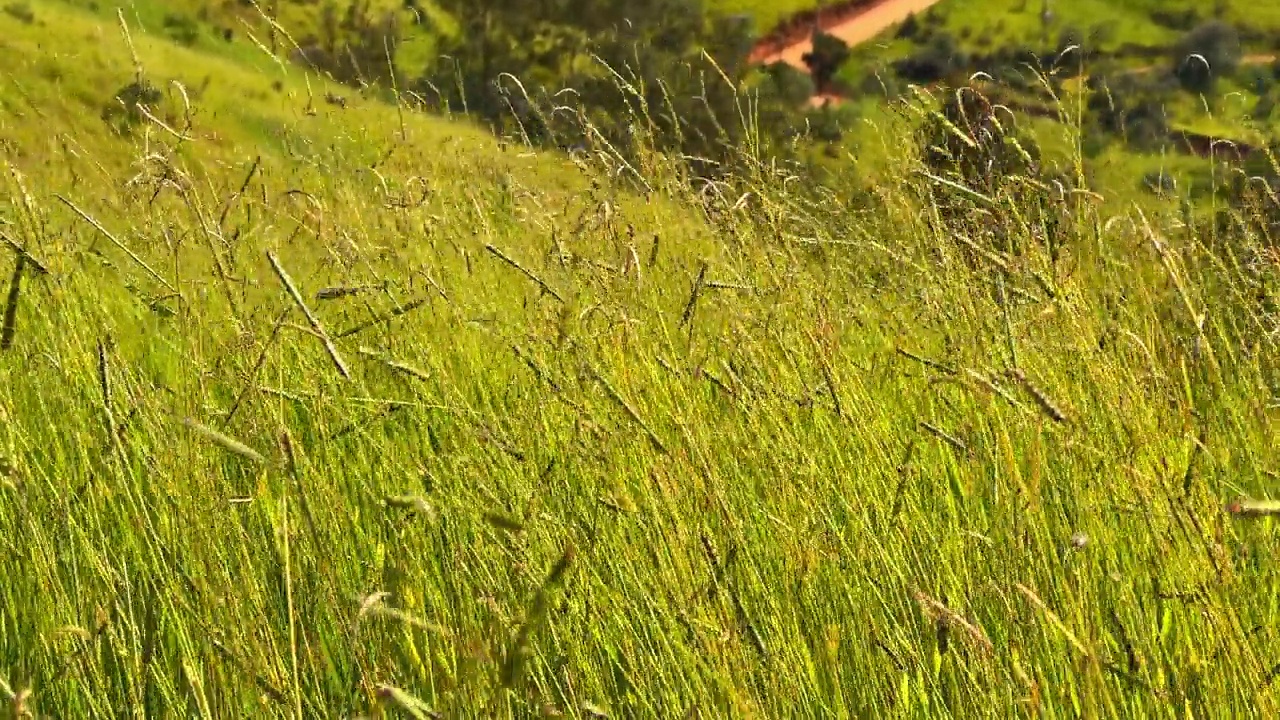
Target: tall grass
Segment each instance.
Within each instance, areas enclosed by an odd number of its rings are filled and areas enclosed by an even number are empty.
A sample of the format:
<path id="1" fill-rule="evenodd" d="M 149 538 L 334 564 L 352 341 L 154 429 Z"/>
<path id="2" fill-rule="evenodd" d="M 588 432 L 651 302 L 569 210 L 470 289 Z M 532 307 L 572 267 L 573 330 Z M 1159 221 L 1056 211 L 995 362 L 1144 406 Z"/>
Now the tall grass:
<path id="1" fill-rule="evenodd" d="M 329 149 L 299 119 L 296 145 L 220 155 L 156 129 L 133 140 L 101 140 L 103 158 L 134 148 L 135 166 L 98 161 L 95 143 L 40 164 L 9 144 L 0 216 L 13 272 L 0 374 L 0 703 L 41 716 L 336 717 L 398 712 L 410 717 L 577 716 L 1267 716 L 1275 713 L 1277 535 L 1269 520 L 1234 521 L 1223 508 L 1235 496 L 1265 497 L 1277 481 L 1275 321 L 1255 299 L 1266 273 L 1239 266 L 1176 218 L 1133 213 L 1109 217 L 1073 198 L 1060 256 L 1033 240 L 1018 191 L 969 199 L 991 233 L 1027 233 L 1013 255 L 975 232 L 962 236 L 929 199 L 944 191 L 900 145 L 899 172 L 856 194 L 768 166 L 692 190 L 653 161 L 644 194 L 613 155 L 525 162 L 412 141 L 393 118 Z"/>

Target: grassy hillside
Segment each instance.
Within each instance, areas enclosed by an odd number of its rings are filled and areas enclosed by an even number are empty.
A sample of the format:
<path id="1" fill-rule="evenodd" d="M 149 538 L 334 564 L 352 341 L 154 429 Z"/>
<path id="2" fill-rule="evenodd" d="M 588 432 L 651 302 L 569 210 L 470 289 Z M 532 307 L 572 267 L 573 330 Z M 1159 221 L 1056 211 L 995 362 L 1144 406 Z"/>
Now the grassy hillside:
<path id="1" fill-rule="evenodd" d="M 885 118 L 916 102 L 921 93 L 938 98 L 978 77 L 995 81 L 980 83 L 993 100 L 1011 109 L 1019 125 L 1029 129 L 1048 159 L 1080 164 L 1092 187 L 1106 195 L 1112 212 L 1138 204 L 1152 209 L 1192 199 L 1199 211 L 1212 211 L 1212 189 L 1226 173 L 1221 157 L 1197 157 L 1186 134 L 1228 141 L 1256 149 L 1255 162 L 1266 164 L 1264 149 L 1280 136 L 1280 116 L 1274 109 L 1280 96 L 1275 49 L 1280 42 L 1280 16 L 1238 1 L 1213 5 L 1180 2 L 1060 3 L 1046 4 L 1013 0 L 985 4 L 945 0 L 911 22 L 851 50 L 850 57 L 839 66 L 832 93 L 844 99 L 838 110 L 843 133 L 835 143 L 837 157 L 877 155 L 880 149 L 879 128 Z M 1181 85 L 1174 71 L 1175 48 L 1217 22 L 1231 25 L 1238 41 L 1235 66 L 1222 65 L 1214 84 L 1203 92 Z M 1177 190 L 1158 198 L 1146 190 L 1151 175 L 1166 172 L 1179 179 Z M 1107 124 L 1097 103 L 1101 93 L 1091 82 L 1103 81 L 1110 90 L 1102 104 L 1112 103 L 1123 130 Z M 1088 53 L 1072 61 L 1058 56 L 1058 49 L 1080 42 Z"/>
<path id="2" fill-rule="evenodd" d="M 0 348 L 0 701 L 18 716 L 408 716 L 874 717 L 1274 715 L 1278 532 L 1270 520 L 1235 519 L 1222 506 L 1238 495 L 1265 499 L 1277 482 L 1274 269 L 1242 250 L 1236 263 L 1173 215 L 1102 214 L 1082 195 L 1060 208 L 1065 244 L 1055 255 L 1036 240 L 1032 190 L 1007 189 L 944 221 L 941 192 L 895 135 L 880 138 L 891 172 L 868 190 L 845 184 L 822 187 L 775 167 L 691 192 L 659 157 L 628 168 L 607 155 L 573 160 L 494 140 L 466 126 L 351 97 L 346 108 L 323 100 L 334 88 L 245 54 L 204 52 L 131 28 L 132 49 L 114 23 L 66 5 L 35 2 L 33 23 L 0 14 L 0 225 L 10 269 Z M 140 76 L 164 93 L 151 117 L 115 116 L 121 136 L 101 116 L 116 92 Z"/>
<path id="3" fill-rule="evenodd" d="M 762 33 L 767 32 L 792 15 L 823 5 L 819 0 L 707 0 L 707 5 L 714 10 L 726 14 L 744 14 L 751 17 L 758 32 Z"/>

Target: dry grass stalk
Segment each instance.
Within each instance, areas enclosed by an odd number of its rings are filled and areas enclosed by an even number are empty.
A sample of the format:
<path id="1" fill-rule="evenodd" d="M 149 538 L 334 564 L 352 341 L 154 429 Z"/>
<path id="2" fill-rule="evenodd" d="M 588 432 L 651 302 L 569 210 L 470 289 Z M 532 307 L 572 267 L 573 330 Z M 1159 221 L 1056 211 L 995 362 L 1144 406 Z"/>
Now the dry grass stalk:
<path id="1" fill-rule="evenodd" d="M 565 302 L 561 295 L 552 288 L 543 280 L 531 271 L 527 269 L 492 244 L 485 244 L 486 250 L 523 274 L 547 293 L 564 305 Z"/>
<path id="2" fill-rule="evenodd" d="M 273 346 L 288 314 L 287 308 L 278 317 L 273 327 L 271 334 L 261 350 L 257 359 L 247 378 L 246 383 L 223 419 L 221 424 L 223 428 L 227 427 L 245 398 L 254 388 L 257 376 L 266 359 L 268 353 Z"/>
<path id="3" fill-rule="evenodd" d="M 980 648 L 989 653 L 994 651 L 993 644 L 982 629 L 969 621 L 961 615 L 941 602 L 929 596 L 922 591 L 916 590 L 913 594 L 922 609 L 931 619 L 944 621 L 948 626 L 958 627 L 965 631 L 965 635 L 975 642 Z"/>
<path id="4" fill-rule="evenodd" d="M 1243 519 L 1251 519 L 1275 516 L 1280 516 L 1280 501 L 1258 500 L 1253 500 L 1245 498 L 1238 498 L 1228 504 L 1226 508 L 1227 512 L 1235 517 Z"/>
<path id="5" fill-rule="evenodd" d="M 683 311 L 681 321 L 682 326 L 688 324 L 692 321 L 701 292 L 705 282 L 705 278 L 708 267 L 707 263 L 703 262 L 697 275 L 688 301 Z"/>
<path id="6" fill-rule="evenodd" d="M 25 259 L 27 264 L 32 268 L 40 275 L 49 275 L 51 274 L 46 265 L 41 262 L 22 246 L 12 239 L 0 229 L 0 240 L 6 244 L 20 257 Z"/>
<path id="7" fill-rule="evenodd" d="M 430 720 L 444 716 L 432 709 L 422 701 L 398 687 L 386 684 L 382 684 L 377 687 L 377 695 L 382 702 L 391 704 L 410 717 L 416 720 Z"/>
<path id="8" fill-rule="evenodd" d="M 1060 423 L 1067 423 L 1068 419 L 1064 412 L 1038 387 L 1029 379 L 1021 369 L 1013 369 L 1011 374 L 1024 388 L 1044 413 L 1053 420 Z"/>
<path id="9" fill-rule="evenodd" d="M 157 272 L 109 231 L 104 226 L 73 203 L 60 194 L 55 194 L 56 198 L 67 206 L 88 223 L 120 250 L 128 255 L 134 263 L 138 265 L 154 279 L 172 293 L 178 294 L 178 290 L 174 287 Z"/>
<path id="10" fill-rule="evenodd" d="M 400 307 L 369 320 L 346 330 L 340 332 L 335 336 L 338 338 L 344 338 L 358 333 L 416 309 L 427 302 L 428 298 L 423 297 L 414 300 Z"/>
<path id="11" fill-rule="evenodd" d="M 913 353 L 903 348 L 899 347 L 897 353 L 907 358 L 933 369 L 948 375 L 954 375 L 958 372 L 953 368 L 928 359 Z"/>
<path id="12" fill-rule="evenodd" d="M 366 347 L 360 347 L 358 350 L 359 354 L 376 359 L 392 370 L 424 382 L 430 380 L 430 376 L 427 372 L 407 363 L 391 359 L 386 357 L 381 353 Z"/>
<path id="13" fill-rule="evenodd" d="M 337 349 L 319 321 L 306 304 L 294 283 L 273 252 L 268 249 L 267 256 L 276 274 L 306 318 L 314 331 L 319 335 L 328 354 L 344 379 L 350 380 L 351 376 L 346 364 L 338 353 Z"/>
<path id="14" fill-rule="evenodd" d="M 964 442 L 936 426 L 926 421 L 920 421 L 920 426 L 952 447 L 959 452 L 965 454 L 969 454 L 969 448 Z"/>
<path id="15" fill-rule="evenodd" d="M 533 633 L 541 623 L 549 608 L 550 594 L 561 586 L 569 568 L 576 556 L 576 549 L 571 543 L 566 548 L 535 595 L 525 620 L 521 626 L 508 653 L 502 671 L 503 686 L 510 688 L 514 686 L 523 663 L 523 659 L 529 652 L 529 642 Z"/>
<path id="16" fill-rule="evenodd" d="M 1055 612 L 1051 610 L 1039 596 L 1029 588 L 1020 583 L 1015 583 L 1015 588 L 1021 593 L 1046 616 L 1052 625 L 1059 630 L 1072 646 L 1083 655 L 1092 658 L 1092 654 L 1076 636 L 1065 624 Z"/>
<path id="17" fill-rule="evenodd" d="M 626 414 L 644 431 L 654 447 L 664 454 L 668 453 L 666 446 L 657 435 L 641 417 L 636 409 L 632 407 L 610 383 L 594 367 L 588 366 L 589 370 L 605 390 L 612 400 L 623 409 Z"/>
<path id="18" fill-rule="evenodd" d="M 266 459 L 262 455 L 245 444 L 218 431 L 208 427 L 191 418 L 185 418 L 182 423 L 207 440 L 230 453 L 234 454 L 259 464 L 266 464 Z"/>
<path id="19" fill-rule="evenodd" d="M 326 287 L 321 289 L 316 292 L 316 300 L 319 301 L 339 299 L 357 295 L 374 290 L 381 289 L 377 285 L 364 285 L 362 286 L 342 286 Z"/>

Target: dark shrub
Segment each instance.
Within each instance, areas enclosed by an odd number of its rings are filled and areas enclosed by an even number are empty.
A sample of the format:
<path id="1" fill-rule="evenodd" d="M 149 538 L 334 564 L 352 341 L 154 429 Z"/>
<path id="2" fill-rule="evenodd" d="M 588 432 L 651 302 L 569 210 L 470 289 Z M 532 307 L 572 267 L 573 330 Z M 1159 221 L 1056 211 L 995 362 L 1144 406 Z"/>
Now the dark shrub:
<path id="1" fill-rule="evenodd" d="M 1177 179 L 1170 173 L 1163 171 L 1154 171 L 1145 174 L 1142 179 L 1142 187 L 1153 194 L 1164 196 L 1171 194 L 1177 190 Z"/>
<path id="2" fill-rule="evenodd" d="M 911 40 L 917 37 L 921 29 L 921 24 L 916 15 L 912 12 L 900 25 L 895 34 L 896 38 Z"/>
<path id="3" fill-rule="evenodd" d="M 947 33 L 939 33 L 924 48 L 910 56 L 894 63 L 895 72 L 904 79 L 916 83 L 930 83 L 944 79 L 964 70 L 968 64 L 968 58 L 959 48 L 955 39 Z"/>
<path id="4" fill-rule="evenodd" d="M 847 44 L 836 36 L 819 31 L 813 34 L 813 48 L 811 52 L 805 54 L 802 59 L 811 72 L 814 84 L 819 92 L 824 92 L 828 90 L 831 82 L 839 68 L 846 62 L 850 54 L 850 50 Z"/>
<path id="5" fill-rule="evenodd" d="M 1174 71 L 1185 89 L 1198 93 L 1207 93 L 1212 90 L 1218 78 L 1230 74 L 1238 66 L 1241 55 L 1239 35 L 1231 25 L 1220 21 L 1213 21 L 1197 27 L 1176 44 L 1174 56 Z"/>
<path id="6" fill-rule="evenodd" d="M 129 84 L 120 89 L 104 107 L 101 116 L 119 134 L 129 134 L 143 119 L 142 106 L 156 106 L 163 98 L 163 93 L 144 79 Z"/>
<path id="7" fill-rule="evenodd" d="M 1103 76 L 1093 76 L 1088 83 L 1089 94 L 1087 104 L 1090 122 L 1095 124 L 1101 131 L 1119 137 L 1132 146 L 1141 150 L 1153 150 L 1159 148 L 1168 137 L 1169 130 L 1167 115 L 1159 98 L 1163 94 L 1158 85 L 1151 87 L 1142 85 L 1140 81 L 1133 78 L 1113 80 Z"/>
<path id="8" fill-rule="evenodd" d="M 25 24 L 32 24 L 35 20 L 35 15 L 33 10 L 29 4 L 25 2 L 13 2 L 4 6 L 4 13 Z"/>
<path id="9" fill-rule="evenodd" d="M 171 39 L 181 45 L 190 46 L 195 44 L 199 38 L 200 30 L 197 21 L 186 15 L 175 13 L 169 13 L 163 18 L 163 28 L 166 35 Z"/>

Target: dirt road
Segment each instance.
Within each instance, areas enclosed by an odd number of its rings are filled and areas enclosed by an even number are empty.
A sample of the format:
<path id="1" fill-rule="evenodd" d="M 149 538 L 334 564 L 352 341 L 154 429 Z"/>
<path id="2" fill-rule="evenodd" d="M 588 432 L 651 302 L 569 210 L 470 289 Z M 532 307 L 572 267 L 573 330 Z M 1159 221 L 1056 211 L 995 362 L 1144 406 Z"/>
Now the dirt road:
<path id="1" fill-rule="evenodd" d="M 851 47 L 866 41 L 912 14 L 922 12 L 940 0 L 882 0 L 871 5 L 850 9 L 848 13 L 821 24 L 823 31 L 839 38 Z M 807 69 L 801 58 L 813 48 L 810 35 L 801 40 L 755 59 L 765 64 L 781 61 L 802 69 Z"/>

